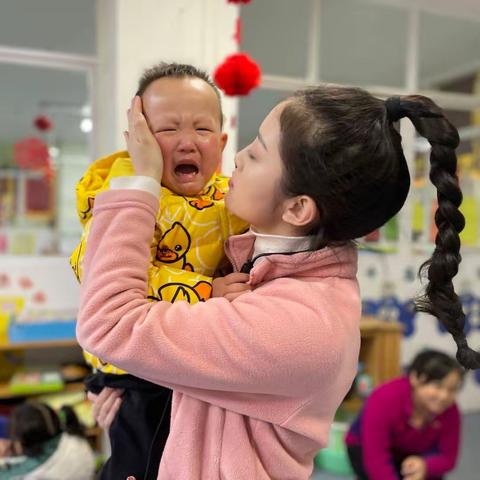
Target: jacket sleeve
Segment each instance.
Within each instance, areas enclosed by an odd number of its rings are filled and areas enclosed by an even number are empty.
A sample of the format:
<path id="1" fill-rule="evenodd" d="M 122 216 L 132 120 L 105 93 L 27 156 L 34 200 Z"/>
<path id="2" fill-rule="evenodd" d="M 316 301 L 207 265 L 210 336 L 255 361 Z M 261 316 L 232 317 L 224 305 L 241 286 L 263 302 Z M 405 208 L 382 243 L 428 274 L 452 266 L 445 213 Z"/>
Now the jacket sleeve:
<path id="1" fill-rule="evenodd" d="M 452 470 L 455 466 L 457 460 L 459 449 L 461 424 L 460 415 L 457 407 L 454 404 L 446 413 L 444 420 L 442 424 L 437 448 L 438 452 L 434 454 L 424 456 L 426 462 L 428 475 L 434 477 L 439 477 Z"/>
<path id="2" fill-rule="evenodd" d="M 312 314 L 311 307 L 303 306 L 304 295 L 309 293 L 307 283 L 295 300 L 288 293 L 292 283 L 279 278 L 276 292 L 273 296 L 268 287 L 263 286 L 230 302 L 221 297 L 193 305 L 183 302 L 172 304 L 164 301 L 149 303 L 146 299 L 146 283 L 149 260 L 149 244 L 153 231 L 158 200 L 148 192 L 117 190 L 103 193 L 97 197 L 93 222 L 87 247 L 77 334 L 80 343 L 85 349 L 127 371 L 150 381 L 189 393 L 198 398 L 222 397 L 225 392 L 236 392 L 240 395 L 275 394 L 291 397 L 306 394 L 318 385 L 320 371 L 327 383 L 336 371 L 332 364 L 342 358 L 345 341 L 331 325 L 323 328 L 317 314 Z M 322 330 L 323 345 L 318 344 L 318 334 L 309 338 L 305 331 Z"/>
<path id="3" fill-rule="evenodd" d="M 395 420 L 393 414 L 396 408 L 389 408 L 385 399 L 381 392 L 375 392 L 367 399 L 362 416 L 361 435 L 361 441 L 363 456 L 363 462 L 364 468 L 370 480 L 399 480 L 400 478 L 395 469 L 393 459 L 391 453 L 391 434 L 392 424 Z"/>

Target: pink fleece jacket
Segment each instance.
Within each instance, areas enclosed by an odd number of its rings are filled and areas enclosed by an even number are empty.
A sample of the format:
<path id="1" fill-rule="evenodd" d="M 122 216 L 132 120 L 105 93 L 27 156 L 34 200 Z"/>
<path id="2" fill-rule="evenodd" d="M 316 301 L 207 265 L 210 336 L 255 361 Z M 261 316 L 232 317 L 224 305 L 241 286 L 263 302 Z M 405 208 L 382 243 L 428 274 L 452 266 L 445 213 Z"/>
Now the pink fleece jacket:
<path id="1" fill-rule="evenodd" d="M 334 413 L 348 390 L 355 375 L 360 343 L 359 324 L 361 306 L 356 278 L 357 256 L 354 247 L 327 248 L 317 252 L 267 256 L 251 270 L 252 291 L 230 302 L 223 298 L 216 298 L 197 304 L 146 301 L 148 267 L 158 199 L 149 193 L 135 190 L 115 190 L 102 193 L 96 198 L 94 218 L 86 251 L 77 336 L 83 348 L 133 374 L 174 390 L 170 433 L 159 470 L 158 479 L 193 480 L 226 480 L 308 479 L 313 469 L 313 456 L 326 444 Z M 237 271 L 253 248 L 254 235 L 247 234 L 230 238 L 225 249 Z"/>

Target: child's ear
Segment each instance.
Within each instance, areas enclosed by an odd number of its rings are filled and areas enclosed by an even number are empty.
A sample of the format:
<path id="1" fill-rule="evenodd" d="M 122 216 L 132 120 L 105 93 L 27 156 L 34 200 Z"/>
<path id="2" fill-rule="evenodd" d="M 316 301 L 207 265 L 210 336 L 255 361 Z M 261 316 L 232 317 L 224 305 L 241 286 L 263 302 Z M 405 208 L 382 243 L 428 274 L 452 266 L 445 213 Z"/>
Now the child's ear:
<path id="1" fill-rule="evenodd" d="M 228 134 L 224 132 L 221 135 L 220 142 L 221 148 L 222 153 L 226 145 L 228 138 Z"/>
<path id="2" fill-rule="evenodd" d="M 293 226 L 300 227 L 306 227 L 317 222 L 319 218 L 319 212 L 315 201 L 310 197 L 306 195 L 302 195 L 286 199 L 284 205 L 284 210 L 282 216 L 283 221 Z"/>
<path id="3" fill-rule="evenodd" d="M 412 387 L 412 388 L 416 388 L 417 387 L 423 383 L 424 377 L 420 377 L 416 372 L 411 372 L 409 375 L 409 380 Z"/>

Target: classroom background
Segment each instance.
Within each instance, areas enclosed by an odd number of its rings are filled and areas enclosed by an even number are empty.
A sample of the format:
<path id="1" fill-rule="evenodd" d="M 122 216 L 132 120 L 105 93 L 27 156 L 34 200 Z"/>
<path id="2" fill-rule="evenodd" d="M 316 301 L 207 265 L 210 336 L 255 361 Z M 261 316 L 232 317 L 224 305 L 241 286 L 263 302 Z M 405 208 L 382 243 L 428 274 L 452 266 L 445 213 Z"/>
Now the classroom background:
<path id="1" fill-rule="evenodd" d="M 480 4 L 478 0 L 178 0 L 0 0 L 0 436 L 4 434 L 10 410 L 26 398 L 36 397 L 58 408 L 65 403 L 72 404 L 88 427 L 90 441 L 100 455 L 108 451 L 105 436 L 92 419 L 90 406 L 84 397 L 82 379 L 88 372 L 81 363 L 81 351 L 74 339 L 75 318 L 78 305 L 78 286 L 67 260 L 81 233 L 75 210 L 75 184 L 91 160 L 124 147 L 125 113 L 136 87 L 136 80 L 144 69 L 160 60 L 193 63 L 213 74 L 223 69 L 217 80 L 230 95 L 224 95 L 225 128 L 229 137 L 222 168 L 227 175 L 232 171 L 234 152 L 252 140 L 266 111 L 299 87 L 325 82 L 365 87 L 381 98 L 411 92 L 425 93 L 440 104 L 459 130 L 461 141 L 458 151 L 460 181 L 464 194 L 462 209 L 468 223 L 461 237 L 464 257 L 455 284 L 464 305 L 469 343 L 478 350 L 480 341 Z M 413 298 L 423 288 L 417 274 L 421 262 L 433 251 L 435 231 L 433 213 L 436 206 L 435 191 L 428 179 L 428 144 L 416 135 L 408 121 L 400 122 L 406 156 L 412 172 L 412 188 L 405 209 L 381 229 L 360 240 L 359 277 L 363 300 L 362 346 L 357 381 L 339 413 L 329 447 L 331 457 L 319 462 L 313 479 L 352 478 L 343 462 L 341 436 L 352 413 L 358 411 L 371 388 L 393 377 L 422 349 L 435 348 L 454 354 L 455 344 L 434 318 L 414 313 Z M 475 480 L 480 466 L 476 453 L 480 435 L 480 371 L 468 372 L 458 401 L 464 417 L 464 437 L 460 464 L 447 479 Z M 231 87 L 234 74 L 242 76 L 241 87 Z"/>

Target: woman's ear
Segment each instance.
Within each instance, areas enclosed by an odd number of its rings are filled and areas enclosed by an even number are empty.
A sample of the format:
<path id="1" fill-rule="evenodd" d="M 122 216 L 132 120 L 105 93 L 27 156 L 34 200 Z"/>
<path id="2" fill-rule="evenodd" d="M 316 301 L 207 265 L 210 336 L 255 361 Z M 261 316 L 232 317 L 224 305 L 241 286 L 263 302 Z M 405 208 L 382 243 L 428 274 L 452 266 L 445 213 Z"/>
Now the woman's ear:
<path id="1" fill-rule="evenodd" d="M 282 217 L 283 221 L 295 227 L 306 227 L 317 222 L 319 218 L 319 213 L 318 208 L 314 200 L 310 197 L 306 195 L 300 195 L 295 197 L 289 198 L 284 201 L 284 205 Z"/>

